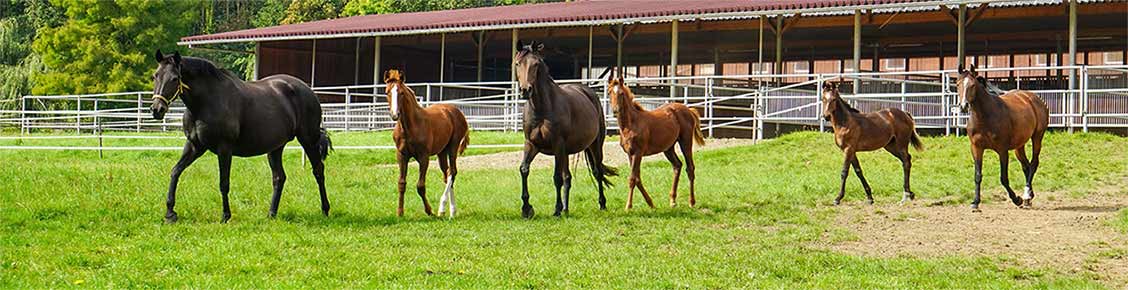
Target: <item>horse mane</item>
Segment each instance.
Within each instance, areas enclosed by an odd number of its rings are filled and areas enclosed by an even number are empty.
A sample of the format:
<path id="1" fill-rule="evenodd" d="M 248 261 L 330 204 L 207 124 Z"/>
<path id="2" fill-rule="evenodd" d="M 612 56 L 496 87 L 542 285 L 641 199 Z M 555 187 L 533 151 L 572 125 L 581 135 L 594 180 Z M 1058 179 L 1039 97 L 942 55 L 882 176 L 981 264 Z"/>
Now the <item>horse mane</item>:
<path id="1" fill-rule="evenodd" d="M 182 74 L 186 74 L 194 76 L 207 76 L 219 78 L 230 78 L 241 81 L 242 79 L 230 71 L 219 67 L 209 60 L 195 57 L 183 57 L 180 63 L 180 69 Z"/>
<path id="2" fill-rule="evenodd" d="M 844 100 L 840 98 L 838 99 L 837 99 L 840 104 L 845 107 L 848 111 L 856 113 L 860 113 L 860 111 L 856 109 L 851 106 Z"/>
<path id="3" fill-rule="evenodd" d="M 979 83 L 983 84 L 985 91 L 990 95 L 995 96 L 999 96 L 1004 94 L 1008 91 L 1002 89 L 997 86 L 993 84 L 988 82 L 986 78 L 982 76 L 975 77 Z"/>

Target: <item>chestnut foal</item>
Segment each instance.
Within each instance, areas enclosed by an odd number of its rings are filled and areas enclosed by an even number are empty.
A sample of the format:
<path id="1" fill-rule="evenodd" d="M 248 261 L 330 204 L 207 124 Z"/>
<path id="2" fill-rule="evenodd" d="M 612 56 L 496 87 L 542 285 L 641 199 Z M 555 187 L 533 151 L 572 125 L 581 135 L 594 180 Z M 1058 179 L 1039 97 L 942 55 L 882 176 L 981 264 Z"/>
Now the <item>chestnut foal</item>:
<path id="1" fill-rule="evenodd" d="M 391 117 L 396 123 L 393 133 L 397 151 L 397 161 L 399 168 L 397 216 L 402 216 L 404 209 L 404 196 L 408 163 L 413 158 L 418 162 L 420 171 L 417 186 L 417 191 L 422 200 L 426 214 L 433 215 L 431 207 L 426 197 L 425 181 L 430 156 L 438 155 L 439 165 L 444 174 L 446 185 L 445 190 L 440 199 L 438 214 L 442 215 L 446 204 L 449 199 L 449 217 L 455 216 L 454 184 L 457 173 L 457 156 L 465 151 L 469 143 L 469 129 L 468 124 L 462 112 L 454 106 L 446 104 L 435 104 L 423 109 L 418 103 L 414 91 L 404 84 L 402 74 L 396 70 L 390 70 L 385 73 L 384 79 Z"/>

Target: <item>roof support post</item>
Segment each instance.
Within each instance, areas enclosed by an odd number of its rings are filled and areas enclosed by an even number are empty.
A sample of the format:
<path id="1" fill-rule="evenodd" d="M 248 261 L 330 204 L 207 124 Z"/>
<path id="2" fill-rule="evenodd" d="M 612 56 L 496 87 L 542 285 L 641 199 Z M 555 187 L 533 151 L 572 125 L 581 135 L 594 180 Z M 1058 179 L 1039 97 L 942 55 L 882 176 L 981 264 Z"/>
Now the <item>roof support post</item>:
<path id="1" fill-rule="evenodd" d="M 616 68 L 622 67 L 622 61 L 623 63 L 622 54 L 622 50 L 624 38 L 624 28 L 625 24 L 619 23 L 615 28 L 617 46 L 616 59 L 617 59 L 616 64 Z"/>
<path id="2" fill-rule="evenodd" d="M 381 75 L 380 71 L 381 61 L 381 36 L 376 36 L 373 38 L 374 42 L 374 48 L 373 85 L 379 84 L 381 80 L 380 79 Z"/>
<path id="3" fill-rule="evenodd" d="M 675 20 L 671 22 L 671 32 L 670 55 L 669 77 L 676 77 L 678 62 L 679 26 L 679 20 Z M 677 91 L 675 85 L 676 81 L 671 79 L 669 89 L 670 92 L 669 97 L 676 97 Z"/>
<path id="4" fill-rule="evenodd" d="M 854 72 L 856 73 L 860 72 L 861 44 L 861 10 L 854 10 L 853 43 L 853 52 L 852 67 Z M 854 95 L 858 95 L 860 82 L 858 78 L 854 77 L 852 86 Z"/>
<path id="5" fill-rule="evenodd" d="M 482 82 L 483 74 L 483 59 L 484 49 L 487 40 L 485 39 L 486 33 L 485 31 L 477 31 L 472 35 L 474 38 L 476 50 L 476 82 Z"/>
<path id="6" fill-rule="evenodd" d="M 359 85 L 359 68 L 360 64 L 359 59 L 360 55 L 361 39 L 359 36 L 355 41 L 354 56 L 354 80 L 353 85 Z"/>
<path id="7" fill-rule="evenodd" d="M 440 38 L 440 57 L 439 61 L 440 71 L 439 69 L 440 74 L 439 81 L 440 83 L 445 81 L 445 63 L 446 41 L 446 33 L 441 33 Z M 442 88 L 440 88 L 440 99 L 442 94 Z"/>
<path id="8" fill-rule="evenodd" d="M 594 26 L 589 26 L 588 44 L 587 53 L 587 78 L 594 79 L 593 72 L 593 40 Z"/>
<path id="9" fill-rule="evenodd" d="M 965 45 L 967 8 L 966 4 L 960 4 L 958 12 L 957 29 L 957 53 L 958 65 L 963 68 L 966 62 L 965 57 Z"/>
<path id="10" fill-rule="evenodd" d="M 1069 56 L 1068 62 L 1070 66 L 1076 65 L 1077 32 L 1077 0 L 1070 0 L 1069 3 Z M 1071 97 L 1076 98 L 1078 95 L 1073 91 L 1076 87 L 1077 82 L 1076 77 L 1077 69 L 1069 69 L 1069 88 Z M 1066 122 L 1062 122 L 1068 127 L 1070 132 L 1072 132 L 1072 117 L 1068 117 Z M 1072 113 L 1072 108 L 1066 108 L 1063 112 Z M 1088 59 L 1086 56 L 1086 62 Z"/>
<path id="11" fill-rule="evenodd" d="M 311 62 L 311 66 L 310 87 L 315 87 L 316 66 L 317 44 L 317 39 L 313 39 L 312 43 Z"/>
<path id="12" fill-rule="evenodd" d="M 518 29 L 514 28 L 515 29 L 511 29 L 511 57 L 516 57 L 518 49 L 517 47 L 518 43 Z M 510 81 L 513 82 L 516 80 L 516 71 L 512 69 L 513 67 L 511 60 L 510 69 L 511 70 L 510 77 Z M 517 92 L 516 84 L 514 84 L 513 92 Z"/>
<path id="13" fill-rule="evenodd" d="M 782 43 L 783 37 L 783 15 L 779 15 L 776 19 L 777 22 L 775 28 L 776 26 L 775 34 L 776 38 L 775 43 L 775 69 L 773 73 L 779 74 L 783 72 L 783 62 L 782 51 L 783 47 Z"/>
<path id="14" fill-rule="evenodd" d="M 253 79 L 257 81 L 260 77 L 260 73 L 261 55 L 261 42 L 255 42 L 254 54 L 254 58 Z"/>

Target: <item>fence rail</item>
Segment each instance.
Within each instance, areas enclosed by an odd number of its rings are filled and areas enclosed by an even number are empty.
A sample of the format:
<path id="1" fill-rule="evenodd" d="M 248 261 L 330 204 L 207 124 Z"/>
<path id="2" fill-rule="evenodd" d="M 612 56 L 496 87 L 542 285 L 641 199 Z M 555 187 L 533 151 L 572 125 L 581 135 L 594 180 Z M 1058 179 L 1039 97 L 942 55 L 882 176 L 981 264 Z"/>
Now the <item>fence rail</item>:
<path id="1" fill-rule="evenodd" d="M 842 95 L 859 110 L 872 111 L 884 107 L 897 107 L 911 113 L 921 128 L 943 129 L 946 134 L 959 134 L 966 124 L 968 115 L 952 109 L 960 102 L 955 89 L 956 72 L 951 70 L 904 72 L 650 77 L 627 79 L 640 104 L 651 109 L 670 102 L 684 103 L 702 112 L 703 131 L 710 136 L 718 135 L 718 130 L 728 130 L 727 136 L 737 135 L 762 139 L 766 123 L 780 123 L 827 127 L 822 118 L 821 82 L 827 81 L 840 82 Z M 1092 128 L 1128 128 L 1128 65 L 1098 66 L 1064 66 L 1011 68 L 984 68 L 979 71 L 993 75 L 1006 74 L 1011 77 L 992 78 L 992 84 L 1005 89 L 1026 89 L 1042 97 L 1050 108 L 1052 127 L 1085 130 Z M 20 110 L 0 110 L 0 126 L 18 127 L 23 134 L 42 129 L 57 130 L 72 130 L 78 135 L 109 131 L 162 131 L 179 130 L 185 109 L 182 103 L 175 102 L 163 121 L 149 119 L 147 91 L 82 95 L 26 96 L 19 99 Z M 417 94 L 422 106 L 444 102 L 463 110 L 473 130 L 520 131 L 524 101 L 513 82 L 408 83 Z M 323 100 L 334 100 L 323 104 L 323 126 L 330 130 L 349 131 L 387 130 L 395 125 L 389 116 L 383 84 L 313 88 Z M 609 129 L 618 129 L 606 95 L 606 79 L 577 79 L 557 82 L 586 84 L 596 90 L 601 99 Z M 1061 79 L 1054 81 L 1047 76 L 1023 79 L 1023 71 L 1043 72 L 1060 71 Z"/>

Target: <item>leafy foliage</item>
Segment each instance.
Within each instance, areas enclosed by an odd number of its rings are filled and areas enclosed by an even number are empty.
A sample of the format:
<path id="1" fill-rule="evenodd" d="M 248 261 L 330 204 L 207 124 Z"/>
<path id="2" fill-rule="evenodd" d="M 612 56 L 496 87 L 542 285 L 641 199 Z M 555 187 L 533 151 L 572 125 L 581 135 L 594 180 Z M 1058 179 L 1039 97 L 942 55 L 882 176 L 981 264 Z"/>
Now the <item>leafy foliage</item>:
<path id="1" fill-rule="evenodd" d="M 34 94 L 90 93 L 141 90 L 150 86 L 147 77 L 155 67 L 150 56 L 156 49 L 175 50 L 177 41 L 180 36 L 191 34 L 192 26 L 198 15 L 199 2 L 143 0 L 120 0 L 112 1 L 84 0 L 52 0 L 51 4 L 59 7 L 65 11 L 67 20 L 62 26 L 41 28 L 33 46 L 35 53 L 41 55 L 48 71 L 35 77 Z"/>
<path id="2" fill-rule="evenodd" d="M 543 2 L 549 2 L 551 1 L 529 0 L 351 0 L 345 6 L 341 12 L 342 17 L 362 15 L 427 11 L 479 7 L 523 4 Z"/>

